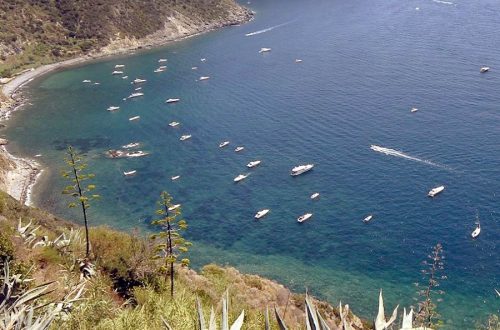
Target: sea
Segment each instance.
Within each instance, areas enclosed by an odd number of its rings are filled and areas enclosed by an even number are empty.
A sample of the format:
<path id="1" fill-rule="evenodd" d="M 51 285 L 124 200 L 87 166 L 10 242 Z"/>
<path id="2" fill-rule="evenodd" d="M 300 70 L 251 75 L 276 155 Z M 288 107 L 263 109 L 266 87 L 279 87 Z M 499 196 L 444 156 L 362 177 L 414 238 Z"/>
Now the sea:
<path id="1" fill-rule="evenodd" d="M 337 305 L 340 300 L 350 305 L 354 313 L 371 320 L 376 316 L 379 290 L 383 290 L 386 308 L 417 306 L 418 292 L 428 281 L 420 272 L 427 267 L 423 263 L 438 242 L 444 249 L 444 269 L 436 289 L 445 293 L 434 298 L 445 329 L 470 329 L 493 313 L 499 313 L 500 299 L 494 289 L 500 290 L 500 92 L 500 13 L 498 0 L 369 0 L 252 0 L 247 6 L 256 12 L 253 21 L 176 42 L 161 48 L 101 60 L 43 76 L 23 89 L 29 103 L 15 113 L 2 133 L 12 141 L 8 148 L 13 154 L 37 159 L 44 171 L 33 191 L 33 204 L 81 223 L 77 210 L 67 208 L 68 197 L 60 193 L 67 184 L 61 177 L 67 145 L 73 146 L 86 157 L 101 199 L 91 204 L 89 223 L 130 231 L 136 227 L 145 235 L 156 230 L 151 224 L 161 191 L 168 191 L 182 207 L 182 214 L 190 226 L 184 235 L 194 243 L 189 256 L 195 269 L 212 262 L 272 278 L 297 291 L 311 294 Z M 104 153 L 132 142 L 141 142 L 140 150 L 151 153 L 146 157 L 110 159 Z M 314 163 L 314 170 L 294 178 L 290 174 L 292 167 Z M 434 198 L 426 197 L 430 189 L 444 184 L 445 190 Z M 254 214 L 261 209 L 271 209 L 266 217 L 255 221 Z M 121 63 L 127 79 L 110 73 Z M 479 218 L 481 233 L 477 239 L 470 238 Z M 299 224 L 296 218 L 305 213 L 314 214 L 308 221 Z M 145 96 L 124 100 L 139 87 Z M 249 170 L 247 162 L 261 160 L 261 165 Z M 238 184 L 233 181 L 238 174 L 250 174 Z M 126 178 L 122 172 L 136 170 L 136 176 Z M 134 78 L 146 79 L 145 84 L 130 84 Z M 161 64 L 168 66 L 165 72 L 153 72 Z M 167 98 L 180 98 L 176 104 L 164 103 Z M 479 73 L 482 66 L 492 67 L 489 72 Z M 175 129 L 167 125 L 174 120 L 180 123 Z M 120 106 L 116 112 L 107 111 L 108 106 Z M 231 141 L 227 147 L 219 148 L 220 142 Z M 183 135 L 193 136 L 184 142 L 178 139 Z M 362 220 L 370 214 L 374 217 L 366 224 Z M 237 146 L 244 146 L 243 152 L 233 152 Z M 272 48 L 269 52 L 258 53 L 261 48 Z M 319 191 L 319 200 L 309 197 Z"/>

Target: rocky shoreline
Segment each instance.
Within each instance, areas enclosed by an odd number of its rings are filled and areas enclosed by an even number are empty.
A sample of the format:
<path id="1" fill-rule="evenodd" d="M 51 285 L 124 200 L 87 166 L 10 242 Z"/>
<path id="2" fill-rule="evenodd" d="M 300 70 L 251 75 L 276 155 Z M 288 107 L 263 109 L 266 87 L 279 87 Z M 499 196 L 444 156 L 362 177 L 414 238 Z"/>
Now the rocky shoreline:
<path id="1" fill-rule="evenodd" d="M 44 65 L 24 72 L 1 86 L 0 101 L 0 122 L 4 124 L 10 117 L 11 113 L 21 108 L 26 101 L 19 89 L 39 77 L 50 72 L 83 64 L 92 61 L 106 59 L 113 56 L 129 54 L 134 51 L 159 47 L 217 29 L 229 26 L 238 25 L 250 21 L 254 14 L 248 9 L 240 6 L 226 18 L 207 23 L 202 21 L 195 21 L 182 15 L 175 15 L 169 18 L 162 29 L 141 39 L 129 38 L 118 38 L 111 40 L 109 44 L 99 50 L 78 57 L 55 63 Z M 42 172 L 40 165 L 34 159 L 16 157 L 9 153 L 5 145 L 0 148 L 0 188 L 24 204 L 31 205 L 31 195 L 33 187 Z"/>

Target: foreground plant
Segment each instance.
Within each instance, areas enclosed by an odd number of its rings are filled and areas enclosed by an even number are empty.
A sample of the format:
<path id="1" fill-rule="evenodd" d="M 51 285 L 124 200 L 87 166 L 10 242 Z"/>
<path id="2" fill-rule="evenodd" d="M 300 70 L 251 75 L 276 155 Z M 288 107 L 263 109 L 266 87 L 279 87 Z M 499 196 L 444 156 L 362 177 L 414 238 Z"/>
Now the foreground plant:
<path id="1" fill-rule="evenodd" d="M 163 259 L 164 263 L 161 269 L 170 280 L 170 291 L 172 298 L 174 294 L 174 265 L 178 260 L 181 253 L 186 253 L 192 244 L 182 237 L 180 231 L 187 229 L 187 222 L 181 218 L 180 205 L 173 205 L 171 196 L 166 192 L 161 192 L 159 203 L 159 209 L 155 212 L 162 218 L 152 221 L 152 224 L 160 227 L 162 229 L 159 233 L 151 235 L 151 239 L 158 243 L 155 248 L 156 254 L 154 259 Z M 189 265 L 189 258 L 184 258 L 180 260 L 181 265 L 185 266 Z"/>

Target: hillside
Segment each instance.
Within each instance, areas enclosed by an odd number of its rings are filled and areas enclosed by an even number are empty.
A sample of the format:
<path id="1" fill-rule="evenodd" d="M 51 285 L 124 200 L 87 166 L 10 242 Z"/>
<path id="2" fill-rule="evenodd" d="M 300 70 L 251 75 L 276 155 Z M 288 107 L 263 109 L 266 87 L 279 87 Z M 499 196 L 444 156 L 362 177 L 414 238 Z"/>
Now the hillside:
<path id="1" fill-rule="evenodd" d="M 228 25 L 241 23 L 251 18 L 251 12 L 237 4 L 232 0 L 205 0 L 201 1 L 179 0 L 90 0 L 83 1 L 73 0 L 60 1 L 56 0 L 2 0 L 0 4 L 0 19 L 2 23 L 0 30 L 0 77 L 8 77 L 24 69 L 73 57 L 84 54 L 100 52 L 104 46 L 115 45 L 122 47 L 137 47 L 150 44 L 160 44 L 181 37 Z M 112 51 L 111 47 L 104 51 Z"/>

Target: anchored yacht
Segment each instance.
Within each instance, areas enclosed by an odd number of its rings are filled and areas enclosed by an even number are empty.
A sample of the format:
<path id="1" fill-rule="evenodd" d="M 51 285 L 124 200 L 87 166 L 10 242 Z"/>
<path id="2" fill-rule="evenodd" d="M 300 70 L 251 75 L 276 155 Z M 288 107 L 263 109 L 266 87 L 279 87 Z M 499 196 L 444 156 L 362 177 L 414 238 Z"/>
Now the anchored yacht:
<path id="1" fill-rule="evenodd" d="M 171 127 L 175 127 L 179 125 L 181 123 L 174 121 L 172 123 L 171 121 L 168 125 Z"/>
<path id="2" fill-rule="evenodd" d="M 314 200 L 319 198 L 320 197 L 320 193 L 318 192 L 314 193 L 310 196 L 310 199 Z"/>
<path id="3" fill-rule="evenodd" d="M 173 181 L 178 180 L 180 177 L 180 175 L 175 175 L 177 176 L 172 176 L 171 179 Z"/>
<path id="4" fill-rule="evenodd" d="M 244 147 L 243 146 L 240 146 L 236 147 L 234 151 L 236 152 L 240 152 L 244 150 Z"/>
<path id="5" fill-rule="evenodd" d="M 306 172 L 307 172 L 314 168 L 314 164 L 307 164 L 305 165 L 301 165 L 294 167 L 291 171 L 291 175 L 293 176 L 297 176 Z"/>
<path id="6" fill-rule="evenodd" d="M 130 116 L 129 121 L 135 121 L 140 119 L 140 116 L 133 116 L 135 117 L 131 117 Z"/>
<path id="7" fill-rule="evenodd" d="M 132 83 L 137 84 L 146 82 L 148 80 L 137 78 L 135 79 L 134 79 Z"/>
<path id="8" fill-rule="evenodd" d="M 175 103 L 180 101 L 180 99 L 178 98 L 170 98 L 166 100 L 165 103 Z"/>
<path id="9" fill-rule="evenodd" d="M 263 54 L 261 53 L 270 52 L 271 50 L 271 48 L 261 48 L 259 52 L 259 53 Z"/>
<path id="10" fill-rule="evenodd" d="M 235 179 L 234 177 L 234 182 L 238 182 L 242 180 L 243 180 L 249 176 L 249 174 L 242 174 L 238 175 Z"/>
<path id="11" fill-rule="evenodd" d="M 180 141 L 184 141 L 189 139 L 193 136 L 191 135 L 187 134 L 189 135 L 183 135 L 180 137 Z"/>
<path id="12" fill-rule="evenodd" d="M 255 160 L 257 161 L 252 161 L 247 164 L 248 169 L 249 168 L 252 168 L 257 166 L 262 162 L 259 160 Z"/>
<path id="13" fill-rule="evenodd" d="M 107 108 L 107 111 L 115 111 L 121 108 L 118 106 L 111 106 Z"/>
<path id="14" fill-rule="evenodd" d="M 432 189 L 428 192 L 428 196 L 430 197 L 434 197 L 443 191 L 446 188 L 443 186 L 440 186 L 436 187 Z"/>
<path id="15" fill-rule="evenodd" d="M 256 219 L 259 219 L 263 217 L 268 214 L 270 210 L 268 209 L 264 209 L 259 211 L 258 211 L 255 216 Z"/>
<path id="16" fill-rule="evenodd" d="M 311 218 L 313 214 L 311 213 L 307 213 L 297 218 L 297 220 L 300 224 L 301 223 Z"/>
<path id="17" fill-rule="evenodd" d="M 222 148 L 230 144 L 230 141 L 224 141 L 219 144 L 219 148 Z"/>
<path id="18" fill-rule="evenodd" d="M 138 172 L 135 170 L 131 170 L 133 171 L 125 171 L 123 172 L 124 176 L 133 176 Z"/>
<path id="19" fill-rule="evenodd" d="M 138 142 L 132 142 L 134 143 L 130 143 L 122 146 L 122 148 L 127 149 L 135 148 L 140 146 L 140 143 Z"/>
<path id="20" fill-rule="evenodd" d="M 370 215 L 366 216 L 363 220 L 364 223 L 367 223 L 372 220 L 373 216 L 371 213 Z"/>

